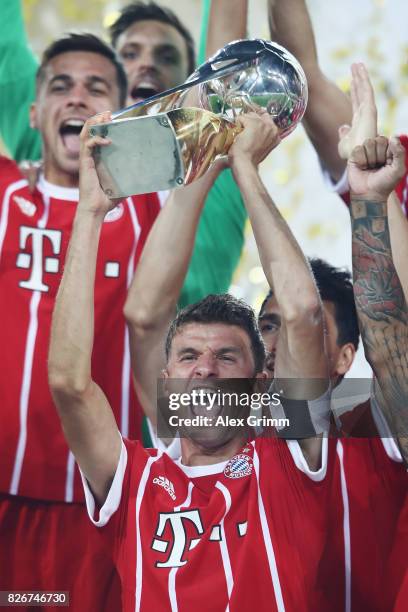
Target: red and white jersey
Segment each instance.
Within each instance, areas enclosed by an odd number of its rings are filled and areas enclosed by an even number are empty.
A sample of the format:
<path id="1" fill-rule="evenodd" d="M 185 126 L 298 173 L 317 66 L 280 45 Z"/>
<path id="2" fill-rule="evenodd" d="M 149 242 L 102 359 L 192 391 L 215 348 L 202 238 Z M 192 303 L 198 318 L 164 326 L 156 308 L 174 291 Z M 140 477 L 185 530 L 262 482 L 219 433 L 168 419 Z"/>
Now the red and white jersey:
<path id="1" fill-rule="evenodd" d="M 351 430 L 346 426 L 348 436 L 337 442 L 337 459 L 335 463 L 331 512 L 330 543 L 327 562 L 328 567 L 333 567 L 333 563 L 341 559 L 343 570 L 330 578 L 336 581 L 339 595 L 331 610 L 342 612 L 368 610 L 379 612 L 390 612 L 389 602 L 395 600 L 396 590 L 391 594 L 391 583 L 385 578 L 395 540 L 398 522 L 408 485 L 408 476 L 400 454 L 374 398 L 362 405 L 358 406 L 351 412 L 358 415 Z"/>
<path id="2" fill-rule="evenodd" d="M 396 192 L 399 198 L 405 214 L 408 218 L 408 135 L 401 135 L 399 138 L 406 151 L 405 163 L 406 167 L 406 171 L 404 176 L 396 187 Z M 349 205 L 350 201 L 349 185 L 348 184 L 346 171 L 337 184 L 334 184 L 328 173 L 323 169 L 325 181 L 329 188 L 339 194 L 347 205 Z"/>
<path id="3" fill-rule="evenodd" d="M 325 439 L 323 443 L 321 468 L 314 473 L 309 470 L 296 441 L 287 442 L 274 438 L 260 438 L 249 443 L 229 461 L 209 466 L 186 467 L 159 451 L 146 450 L 137 442 L 124 441 L 116 474 L 106 501 L 96 517 L 94 500 L 85 480 L 84 484 L 89 515 L 97 526 L 104 527 L 106 540 L 110 543 L 122 582 L 124 612 L 159 610 L 185 612 L 210 610 L 243 612 L 257 610 L 280 611 L 323 610 L 318 583 L 322 569 L 321 562 L 326 542 L 331 466 L 336 448 Z"/>
<path id="4" fill-rule="evenodd" d="M 402 510 L 400 515 L 392 552 L 389 564 L 386 584 L 389 585 L 389 608 L 397 612 L 406 612 L 408 599 L 408 561 L 407 557 L 408 543 L 408 492 L 407 492 Z"/>
<path id="5" fill-rule="evenodd" d="M 52 311 L 62 273 L 78 199 L 78 190 L 58 187 L 41 179 L 32 195 L 15 162 L 0 157 L 0 345 L 2 349 L 2 365 L 0 371 L 0 492 L 42 499 L 73 501 L 83 500 L 81 482 L 72 456 L 68 450 L 47 384 L 47 359 Z M 107 395 L 122 433 L 133 438 L 139 438 L 142 414 L 133 391 L 127 331 L 122 311 L 128 287 L 147 235 L 160 209 L 159 199 L 156 193 L 125 199 L 107 215 L 101 234 L 95 284 L 95 341 L 92 363 L 92 375 Z"/>

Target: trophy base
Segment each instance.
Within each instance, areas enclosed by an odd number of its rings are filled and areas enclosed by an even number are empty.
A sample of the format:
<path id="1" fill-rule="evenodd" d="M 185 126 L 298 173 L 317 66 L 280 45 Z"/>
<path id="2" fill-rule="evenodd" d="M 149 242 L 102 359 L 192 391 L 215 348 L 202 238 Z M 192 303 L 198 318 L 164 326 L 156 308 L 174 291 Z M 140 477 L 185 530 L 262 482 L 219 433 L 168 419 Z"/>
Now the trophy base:
<path id="1" fill-rule="evenodd" d="M 180 148 L 173 126 L 166 113 L 161 113 L 154 116 L 147 116 L 124 119 L 118 119 L 105 124 L 93 125 L 90 129 L 90 135 L 97 135 L 109 138 L 113 143 L 106 147 L 97 147 L 94 152 L 95 163 L 101 186 L 106 195 L 111 199 L 118 199 L 134 195 L 172 189 L 184 184 L 185 173 Z"/>

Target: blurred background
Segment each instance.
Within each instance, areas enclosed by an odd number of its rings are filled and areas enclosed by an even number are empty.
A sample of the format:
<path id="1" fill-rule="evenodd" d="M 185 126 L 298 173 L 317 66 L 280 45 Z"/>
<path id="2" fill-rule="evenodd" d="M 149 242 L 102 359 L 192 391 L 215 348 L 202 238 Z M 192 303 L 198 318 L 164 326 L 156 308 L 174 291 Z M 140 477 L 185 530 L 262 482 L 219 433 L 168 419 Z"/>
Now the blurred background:
<path id="1" fill-rule="evenodd" d="M 308 5 L 314 26 L 321 65 L 325 73 L 343 89 L 348 90 L 350 79 L 350 64 L 355 61 L 365 61 L 371 75 L 376 93 L 379 110 L 380 130 L 387 135 L 408 132 L 408 41 L 407 36 L 408 0 L 309 0 Z M 307 255 L 320 257 L 337 266 L 351 267 L 351 246 L 348 211 L 337 196 L 328 192 L 323 182 L 318 160 L 300 126 L 262 165 L 262 175 L 271 193 Z M 30 43 L 38 55 L 51 40 L 66 32 L 73 30 L 87 30 L 106 37 L 106 29 L 115 19 L 119 8 L 127 3 L 111 0 L 22 0 Z M 246 246 L 231 289 L 234 294 L 245 299 L 257 310 L 267 291 L 255 244 L 248 229 Z M 191 30 L 198 44 L 201 19 L 201 0 L 159 0 L 160 3 L 171 8 Z M 249 36 L 268 38 L 266 11 L 266 0 L 249 0 Z M 361 350 L 351 372 L 352 376 L 368 376 L 370 371 Z"/>

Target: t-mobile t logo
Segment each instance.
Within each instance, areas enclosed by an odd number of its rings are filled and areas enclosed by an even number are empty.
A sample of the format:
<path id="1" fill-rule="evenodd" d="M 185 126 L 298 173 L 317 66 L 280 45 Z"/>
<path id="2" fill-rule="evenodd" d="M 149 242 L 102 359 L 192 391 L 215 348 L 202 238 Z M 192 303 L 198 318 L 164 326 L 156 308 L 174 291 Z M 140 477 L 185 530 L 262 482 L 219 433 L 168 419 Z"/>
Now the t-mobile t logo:
<path id="1" fill-rule="evenodd" d="M 187 510 L 178 512 L 160 513 L 158 526 L 155 535 L 159 537 L 153 540 L 152 548 L 157 551 L 162 552 L 166 552 L 169 544 L 172 544 L 170 553 L 166 561 L 161 563 L 157 562 L 155 567 L 180 567 L 186 564 L 188 561 L 182 558 L 186 550 L 190 550 L 196 546 L 200 538 L 191 538 L 187 546 L 187 538 L 186 523 L 189 522 L 193 524 L 198 536 L 202 535 L 204 531 L 200 515 L 198 510 Z M 170 524 L 173 537 L 172 542 L 160 539 L 164 532 L 167 523 Z"/>
<path id="2" fill-rule="evenodd" d="M 32 247 L 32 254 L 20 252 L 17 258 L 17 268 L 31 268 L 31 275 L 29 279 L 19 283 L 19 286 L 34 291 L 48 292 L 49 288 L 43 281 L 43 272 L 57 273 L 59 270 L 59 259 L 56 257 L 43 257 L 43 246 L 45 240 L 49 240 L 51 244 L 53 253 L 59 256 L 61 245 L 61 231 L 22 226 L 20 229 L 20 249 L 25 250 L 28 237 L 31 237 Z"/>

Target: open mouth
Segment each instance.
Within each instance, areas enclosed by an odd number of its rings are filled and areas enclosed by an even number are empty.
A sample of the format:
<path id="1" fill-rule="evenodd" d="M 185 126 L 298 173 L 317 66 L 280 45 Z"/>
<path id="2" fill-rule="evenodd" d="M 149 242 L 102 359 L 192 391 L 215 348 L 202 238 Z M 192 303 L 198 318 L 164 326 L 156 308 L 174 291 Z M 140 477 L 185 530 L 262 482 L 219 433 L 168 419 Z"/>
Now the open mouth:
<path id="1" fill-rule="evenodd" d="M 130 97 L 136 102 L 142 101 L 155 95 L 160 92 L 157 88 L 146 86 L 138 86 L 133 88 L 130 92 Z"/>
<path id="2" fill-rule="evenodd" d="M 75 155 L 79 155 L 80 145 L 80 134 L 85 121 L 81 119 L 68 119 L 61 124 L 59 132 L 61 136 L 63 143 L 65 147 L 71 154 Z"/>
<path id="3" fill-rule="evenodd" d="M 195 388 L 189 391 L 191 398 L 190 409 L 194 416 L 200 416 L 217 417 L 221 412 L 223 407 L 219 402 L 219 392 L 213 388 Z"/>

